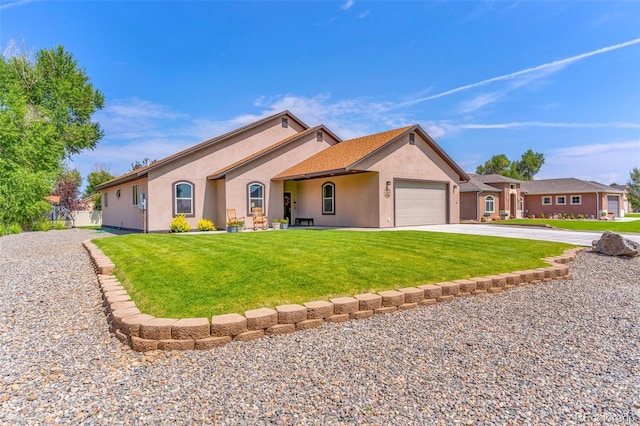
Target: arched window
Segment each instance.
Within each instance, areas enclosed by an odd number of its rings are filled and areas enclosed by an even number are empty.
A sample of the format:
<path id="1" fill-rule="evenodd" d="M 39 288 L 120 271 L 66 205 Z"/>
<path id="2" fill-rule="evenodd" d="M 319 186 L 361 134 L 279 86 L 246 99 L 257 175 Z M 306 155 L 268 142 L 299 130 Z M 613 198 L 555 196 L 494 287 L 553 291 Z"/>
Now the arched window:
<path id="1" fill-rule="evenodd" d="M 322 215 L 335 215 L 335 183 L 328 182 L 322 185 Z"/>
<path id="2" fill-rule="evenodd" d="M 495 201 L 493 196 L 490 195 L 485 197 L 485 213 L 493 213 L 495 210 Z"/>
<path id="3" fill-rule="evenodd" d="M 182 181 L 174 183 L 174 214 L 177 215 L 183 214 L 189 216 L 194 215 L 193 204 L 193 184 L 188 182 Z"/>
<path id="4" fill-rule="evenodd" d="M 252 183 L 248 185 L 248 204 L 249 208 L 248 210 L 248 214 L 251 214 L 252 209 L 257 207 L 262 208 L 264 213 L 264 185 L 260 183 Z"/>

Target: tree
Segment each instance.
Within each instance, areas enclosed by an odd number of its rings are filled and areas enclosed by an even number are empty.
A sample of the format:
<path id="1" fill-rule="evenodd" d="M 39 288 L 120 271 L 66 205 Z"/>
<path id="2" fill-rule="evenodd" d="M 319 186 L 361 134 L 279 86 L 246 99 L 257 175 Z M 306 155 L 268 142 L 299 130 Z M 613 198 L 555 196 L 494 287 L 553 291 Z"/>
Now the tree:
<path id="1" fill-rule="evenodd" d="M 143 167 L 145 167 L 157 161 L 157 159 L 153 159 L 153 160 L 147 157 L 145 157 L 142 161 L 138 161 L 138 159 L 135 163 L 131 163 L 131 167 L 130 171 L 133 171 Z"/>
<path id="2" fill-rule="evenodd" d="M 495 155 L 481 165 L 476 168 L 476 173 L 484 175 L 491 174 L 497 174 L 520 180 L 532 180 L 535 174 L 537 174 L 544 163 L 544 155 L 541 153 L 535 153 L 530 149 L 521 155 L 521 161 L 510 161 L 507 156 L 503 154 Z"/>
<path id="3" fill-rule="evenodd" d="M 630 178 L 627 184 L 627 196 L 628 200 L 631 205 L 633 210 L 640 210 L 640 168 L 634 167 L 630 172 Z"/>
<path id="4" fill-rule="evenodd" d="M 83 194 L 84 197 L 92 197 L 93 204 L 93 209 L 99 211 L 101 210 L 101 197 L 99 192 L 95 188 L 99 185 L 110 180 L 115 178 L 107 169 L 104 165 L 96 165 L 91 173 L 87 177 L 87 186 Z"/>
<path id="5" fill-rule="evenodd" d="M 60 46 L 53 49 L 41 49 L 32 58 L 26 55 L 0 56 L 0 226 L 6 226 L 16 223 L 25 225 L 38 217 L 49 208 L 43 198 L 51 193 L 64 171 L 64 159 L 85 149 L 93 149 L 103 135 L 100 125 L 91 121 L 92 114 L 103 107 L 104 97 L 99 91 L 93 88 L 84 70 L 79 68 L 74 57 Z"/>
<path id="6" fill-rule="evenodd" d="M 516 168 L 522 179 L 528 181 L 533 180 L 533 177 L 538 173 L 545 161 L 544 155 L 541 153 L 536 153 L 529 149 L 523 155 L 522 153 L 521 159 L 518 163 Z"/>
<path id="7" fill-rule="evenodd" d="M 60 205 L 66 207 L 71 212 L 77 210 L 79 201 L 78 198 L 78 190 L 82 182 L 82 178 L 79 171 L 74 169 L 75 170 L 67 170 L 59 180 L 53 194 L 54 195 L 60 196 Z"/>

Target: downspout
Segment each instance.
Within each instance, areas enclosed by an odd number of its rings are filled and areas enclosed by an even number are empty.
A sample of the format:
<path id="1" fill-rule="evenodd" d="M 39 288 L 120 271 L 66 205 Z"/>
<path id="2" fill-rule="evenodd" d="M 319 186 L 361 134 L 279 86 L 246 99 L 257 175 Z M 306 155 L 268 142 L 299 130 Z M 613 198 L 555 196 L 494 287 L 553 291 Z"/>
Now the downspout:
<path id="1" fill-rule="evenodd" d="M 476 216 L 478 221 L 480 221 L 479 208 L 479 197 L 480 191 L 477 191 L 476 194 Z"/>
<path id="2" fill-rule="evenodd" d="M 595 217 L 597 219 L 601 218 L 600 217 L 600 212 L 601 210 L 599 205 L 600 205 L 599 191 L 598 193 L 596 190 L 596 205 L 597 209 Z"/>

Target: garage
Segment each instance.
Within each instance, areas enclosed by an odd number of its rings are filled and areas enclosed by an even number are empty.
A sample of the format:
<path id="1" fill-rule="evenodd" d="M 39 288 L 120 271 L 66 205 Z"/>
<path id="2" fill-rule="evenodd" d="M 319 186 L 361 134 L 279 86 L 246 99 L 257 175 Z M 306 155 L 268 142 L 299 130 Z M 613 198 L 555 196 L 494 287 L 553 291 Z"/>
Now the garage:
<path id="1" fill-rule="evenodd" d="M 617 196 L 608 195 L 607 198 L 607 204 L 608 212 L 610 212 L 614 213 L 615 217 L 619 217 L 620 216 L 619 207 L 619 197 Z"/>
<path id="2" fill-rule="evenodd" d="M 447 223 L 447 186 L 445 183 L 433 182 L 399 180 L 395 182 L 395 226 L 402 226 L 425 225 L 434 224 L 443 224 Z"/>

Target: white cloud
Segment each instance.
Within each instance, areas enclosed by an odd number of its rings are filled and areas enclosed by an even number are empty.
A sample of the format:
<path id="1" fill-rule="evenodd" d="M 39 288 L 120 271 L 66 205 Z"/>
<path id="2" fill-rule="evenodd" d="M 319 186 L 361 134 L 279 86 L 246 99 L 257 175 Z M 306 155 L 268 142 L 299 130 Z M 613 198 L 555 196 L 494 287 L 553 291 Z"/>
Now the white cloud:
<path id="1" fill-rule="evenodd" d="M 347 10 L 351 8 L 354 5 L 355 1 L 356 0 L 347 0 L 341 7 L 342 10 Z"/>
<path id="2" fill-rule="evenodd" d="M 367 10 L 366 10 L 357 14 L 356 17 L 359 19 L 365 18 L 365 17 L 369 16 L 371 11 L 369 9 Z"/>
<path id="3" fill-rule="evenodd" d="M 543 72 L 543 75 L 548 75 L 559 70 L 568 65 L 586 58 L 616 50 L 640 43 L 640 37 L 632 40 L 570 57 L 563 59 L 528 68 L 522 70 L 472 83 L 432 95 L 426 97 L 422 97 L 393 105 L 391 108 L 397 108 L 410 106 L 419 103 L 447 96 L 474 88 L 484 86 L 499 81 L 512 80 L 518 77 L 533 73 Z M 521 85 L 528 83 L 525 79 Z"/>
<path id="4" fill-rule="evenodd" d="M 8 2 L 4 4 L 0 5 L 0 10 L 8 9 L 8 8 L 20 6 L 30 3 L 35 2 L 41 0 L 17 0 L 19 1 Z"/>

